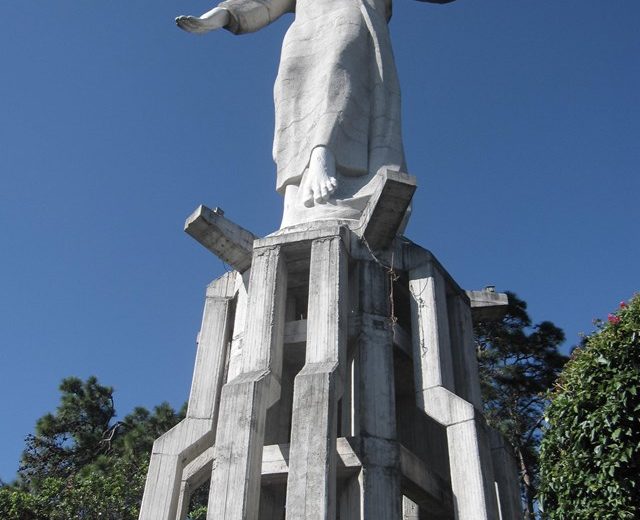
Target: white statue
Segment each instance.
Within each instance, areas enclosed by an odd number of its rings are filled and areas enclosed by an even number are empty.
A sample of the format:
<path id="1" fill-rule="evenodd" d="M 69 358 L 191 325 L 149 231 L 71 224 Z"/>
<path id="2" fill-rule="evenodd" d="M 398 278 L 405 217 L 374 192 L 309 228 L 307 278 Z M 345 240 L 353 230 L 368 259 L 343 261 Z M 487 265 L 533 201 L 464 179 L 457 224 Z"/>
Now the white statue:
<path id="1" fill-rule="evenodd" d="M 275 129 L 273 156 L 277 166 L 277 190 L 285 196 L 283 227 L 305 221 L 330 218 L 358 219 L 370 195 L 373 177 L 383 169 L 406 171 L 400 124 L 400 93 L 387 24 L 391 14 L 391 0 L 261 0 L 226 0 L 200 17 L 181 16 L 176 19 L 178 26 L 190 32 L 203 33 L 223 27 L 237 34 L 259 30 L 285 13 L 295 11 L 295 18 L 284 39 L 279 70 L 274 89 L 275 105 Z M 454 0 L 425 0 L 435 3 L 447 3 Z"/>

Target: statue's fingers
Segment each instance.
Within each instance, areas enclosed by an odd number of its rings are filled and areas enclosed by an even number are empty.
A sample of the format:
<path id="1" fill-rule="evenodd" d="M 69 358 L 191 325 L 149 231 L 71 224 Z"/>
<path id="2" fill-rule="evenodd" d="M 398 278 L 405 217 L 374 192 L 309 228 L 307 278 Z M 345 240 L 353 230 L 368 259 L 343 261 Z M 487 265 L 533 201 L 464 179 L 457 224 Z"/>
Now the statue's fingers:
<path id="1" fill-rule="evenodd" d="M 175 19 L 176 23 L 177 24 L 181 26 L 186 26 L 191 25 L 191 21 L 193 20 L 193 16 L 187 16 L 184 15 L 180 16 Z"/>
<path id="2" fill-rule="evenodd" d="M 187 31 L 195 33 L 201 33 L 206 31 L 200 19 L 192 16 L 183 16 L 175 20 L 179 27 Z"/>
<path id="3" fill-rule="evenodd" d="M 184 30 L 191 31 L 192 29 L 192 25 L 188 16 L 182 16 L 177 18 L 176 19 L 176 23 L 180 28 Z"/>
<path id="4" fill-rule="evenodd" d="M 192 17 L 188 17 L 185 21 L 185 25 L 187 26 L 192 30 L 196 30 L 200 29 L 202 24 L 200 20 L 198 18 Z"/>

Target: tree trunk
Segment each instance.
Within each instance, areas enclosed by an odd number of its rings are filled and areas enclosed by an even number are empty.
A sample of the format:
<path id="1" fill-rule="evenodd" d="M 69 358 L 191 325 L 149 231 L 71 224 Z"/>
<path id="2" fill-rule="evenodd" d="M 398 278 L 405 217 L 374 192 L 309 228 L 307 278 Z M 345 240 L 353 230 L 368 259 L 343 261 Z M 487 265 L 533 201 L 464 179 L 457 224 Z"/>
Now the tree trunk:
<path id="1" fill-rule="evenodd" d="M 526 462 L 521 449 L 517 446 L 515 449 L 519 462 L 521 477 L 521 487 L 524 497 L 524 520 L 535 520 L 535 513 L 534 504 L 536 492 L 531 472 Z"/>

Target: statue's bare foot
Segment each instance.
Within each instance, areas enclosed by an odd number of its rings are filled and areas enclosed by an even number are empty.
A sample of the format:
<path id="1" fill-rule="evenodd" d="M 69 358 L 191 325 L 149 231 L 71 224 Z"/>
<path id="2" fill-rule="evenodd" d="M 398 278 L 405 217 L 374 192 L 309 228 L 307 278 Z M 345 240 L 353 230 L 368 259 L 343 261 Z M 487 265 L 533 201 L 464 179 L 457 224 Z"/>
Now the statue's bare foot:
<path id="1" fill-rule="evenodd" d="M 316 203 L 326 203 L 331 195 L 336 190 L 337 182 L 335 175 L 335 158 L 331 150 L 323 146 L 318 146 L 312 151 L 308 168 L 303 177 L 301 184 L 302 201 L 306 207 L 311 207 Z"/>
<path id="2" fill-rule="evenodd" d="M 193 16 L 178 16 L 175 21 L 178 26 L 182 29 L 189 32 L 200 34 L 219 29 L 225 26 L 229 23 L 229 12 L 223 8 L 217 7 L 199 17 Z"/>

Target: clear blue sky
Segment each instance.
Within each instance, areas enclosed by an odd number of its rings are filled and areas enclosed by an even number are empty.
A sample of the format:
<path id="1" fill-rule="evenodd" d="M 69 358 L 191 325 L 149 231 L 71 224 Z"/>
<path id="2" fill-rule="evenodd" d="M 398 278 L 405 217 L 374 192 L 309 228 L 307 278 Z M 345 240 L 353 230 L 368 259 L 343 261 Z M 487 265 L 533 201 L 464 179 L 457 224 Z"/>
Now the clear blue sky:
<path id="1" fill-rule="evenodd" d="M 222 263 L 182 232 L 183 221 L 199 203 L 223 207 L 227 216 L 261 236 L 278 228 L 282 201 L 274 191 L 274 169 L 270 154 L 273 122 L 272 91 L 281 40 L 290 17 L 258 33 L 237 38 L 226 32 L 200 36 L 183 33 L 172 24 L 176 14 L 199 14 L 211 6 L 203 1 L 5 1 L 0 4 L 0 69 L 0 478 L 13 479 L 24 440 L 39 416 L 55 408 L 62 377 L 94 375 L 113 387 L 120 416 L 136 405 L 153 406 L 165 400 L 178 407 L 188 395 L 205 285 L 224 271 Z M 551 320 L 567 331 L 567 349 L 592 329 L 592 318 L 605 316 L 640 287 L 638 274 L 640 205 L 640 2 L 636 0 L 568 0 L 540 2 L 505 0 L 462 0 L 443 6 L 396 0 L 391 27 L 402 88 L 405 143 L 410 171 L 420 180 L 408 237 L 434 252 L 463 287 L 471 289 L 491 284 L 516 292 L 529 303 L 533 321 Z"/>

